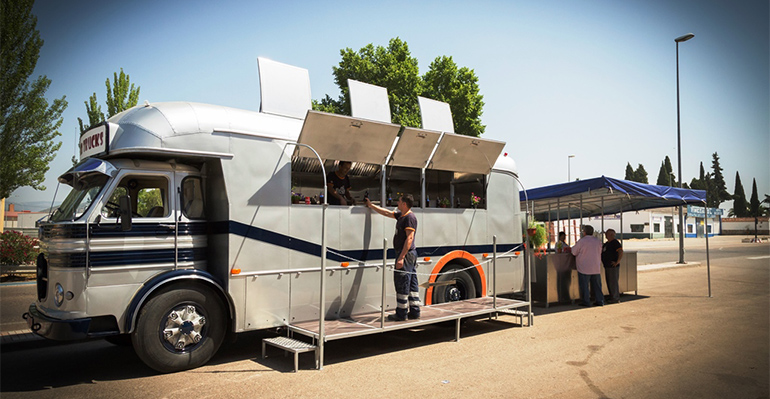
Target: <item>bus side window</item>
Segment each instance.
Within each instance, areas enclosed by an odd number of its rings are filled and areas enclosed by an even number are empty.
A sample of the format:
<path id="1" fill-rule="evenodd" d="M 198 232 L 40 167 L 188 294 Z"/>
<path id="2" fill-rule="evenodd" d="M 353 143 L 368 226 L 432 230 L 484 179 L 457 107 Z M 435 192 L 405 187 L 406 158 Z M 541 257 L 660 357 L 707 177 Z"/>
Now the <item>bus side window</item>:
<path id="1" fill-rule="evenodd" d="M 292 162 L 291 185 L 291 202 L 297 204 L 305 204 L 305 198 L 309 198 L 311 204 L 321 204 L 324 191 L 324 177 L 320 163 L 317 159 L 293 157 Z M 368 194 L 372 202 L 379 205 L 381 186 L 381 165 L 352 162 L 351 170 L 347 173 L 351 183 L 350 194 L 356 200 L 356 204 L 360 206 L 364 204 L 364 197 Z M 336 171 L 339 166 L 339 160 L 326 160 L 323 165 L 327 175 Z"/>
<path id="2" fill-rule="evenodd" d="M 170 210 L 167 196 L 169 181 L 165 176 L 128 175 L 123 177 L 118 185 L 110 195 L 102 210 L 103 217 L 116 218 L 118 215 L 117 211 L 119 198 L 124 195 L 130 196 L 132 203 L 132 212 L 135 217 L 152 217 L 156 218 L 169 216 Z"/>
<path id="3" fill-rule="evenodd" d="M 117 186 L 110 196 L 108 200 L 103 207 L 101 211 L 102 216 L 106 218 L 117 218 L 119 214 L 119 197 L 129 194 L 126 188 L 127 187 Z"/>
<path id="4" fill-rule="evenodd" d="M 387 183 L 386 206 L 393 207 L 397 205 L 400 195 L 405 194 L 411 194 L 415 202 L 414 207 L 420 207 L 421 201 L 421 170 L 417 168 L 390 166 L 387 169 Z"/>
<path id="5" fill-rule="evenodd" d="M 182 213 L 189 219 L 205 219 L 202 183 L 200 177 L 186 177 L 182 183 Z"/>

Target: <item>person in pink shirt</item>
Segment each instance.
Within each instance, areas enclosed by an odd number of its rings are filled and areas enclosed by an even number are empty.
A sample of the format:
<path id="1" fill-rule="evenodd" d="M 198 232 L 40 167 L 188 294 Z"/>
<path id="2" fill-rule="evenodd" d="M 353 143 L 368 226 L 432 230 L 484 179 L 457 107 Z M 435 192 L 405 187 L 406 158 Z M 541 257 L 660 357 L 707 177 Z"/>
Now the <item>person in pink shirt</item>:
<path id="1" fill-rule="evenodd" d="M 572 255 L 576 257 L 576 266 L 578 273 L 579 288 L 581 301 L 580 306 L 591 306 L 590 299 L 589 283 L 596 299 L 596 305 L 600 306 L 604 306 L 604 297 L 602 292 L 601 271 L 602 261 L 601 263 L 602 243 L 598 238 L 593 236 L 594 230 L 592 226 L 588 225 L 583 225 L 581 229 L 581 239 L 572 247 L 571 251 Z"/>

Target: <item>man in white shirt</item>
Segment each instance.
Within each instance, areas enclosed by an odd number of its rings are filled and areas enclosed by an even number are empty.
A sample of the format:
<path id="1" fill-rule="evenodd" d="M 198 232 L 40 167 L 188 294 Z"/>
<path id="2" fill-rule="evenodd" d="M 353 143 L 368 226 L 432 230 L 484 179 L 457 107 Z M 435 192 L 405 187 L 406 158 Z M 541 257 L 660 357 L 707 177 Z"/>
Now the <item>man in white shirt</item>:
<path id="1" fill-rule="evenodd" d="M 581 301 L 580 306 L 591 306 L 590 300 L 589 281 L 594 294 L 597 306 L 604 306 L 604 297 L 602 292 L 601 271 L 602 261 L 601 263 L 602 243 L 598 238 L 593 236 L 594 228 L 588 224 L 581 227 L 581 239 L 573 246 L 571 251 L 572 255 L 576 257 L 576 263 Z"/>

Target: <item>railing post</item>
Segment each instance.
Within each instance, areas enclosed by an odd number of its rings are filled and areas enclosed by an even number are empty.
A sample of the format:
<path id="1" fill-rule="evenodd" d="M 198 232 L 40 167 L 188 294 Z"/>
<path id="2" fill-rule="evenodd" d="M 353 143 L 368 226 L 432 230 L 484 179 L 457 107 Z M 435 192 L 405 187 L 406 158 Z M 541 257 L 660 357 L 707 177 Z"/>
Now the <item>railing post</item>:
<path id="1" fill-rule="evenodd" d="M 497 235 L 493 235 L 493 256 L 492 265 L 493 269 L 492 276 L 492 280 L 493 302 L 493 308 L 497 310 L 496 303 L 496 270 L 497 250 L 496 243 L 497 239 Z"/>
<path id="2" fill-rule="evenodd" d="M 381 328 L 384 328 L 385 316 L 385 307 L 386 285 L 386 280 L 385 276 L 386 272 L 387 252 L 387 241 L 386 237 L 383 241 L 383 252 L 382 275 L 382 280 L 381 303 Z"/>

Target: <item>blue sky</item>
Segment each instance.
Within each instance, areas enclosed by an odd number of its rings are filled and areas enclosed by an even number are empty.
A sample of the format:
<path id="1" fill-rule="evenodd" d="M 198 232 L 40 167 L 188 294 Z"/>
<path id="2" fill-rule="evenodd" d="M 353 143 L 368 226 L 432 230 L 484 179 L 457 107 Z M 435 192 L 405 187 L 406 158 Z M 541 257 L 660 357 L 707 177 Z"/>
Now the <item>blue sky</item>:
<path id="1" fill-rule="evenodd" d="M 581 1 L 370 2 L 234 1 L 137 1 L 125 2 L 38 0 L 33 10 L 44 43 L 34 76 L 44 74 L 53 81 L 47 95 L 50 100 L 66 95 L 69 103 L 61 130 L 64 143 L 47 176 L 45 192 L 21 187 L 7 201 L 25 204 L 51 203 L 57 176 L 70 167 L 78 130 L 77 117 L 86 118 L 84 103 L 94 91 L 104 105 L 106 79 L 121 68 L 141 87 L 140 102 L 192 101 L 259 110 L 259 84 L 255 58 L 260 56 L 309 69 L 313 99 L 339 95 L 330 70 L 340 61 L 339 50 L 348 47 L 357 50 L 367 44 L 386 45 L 393 36 L 403 39 L 419 62 L 421 75 L 436 56 L 451 55 L 458 65 L 475 69 L 485 103 L 482 121 L 487 127 L 483 137 L 507 141 L 506 151 L 516 160 L 523 183 L 528 189 L 567 181 L 567 156 L 572 154 L 571 177 L 585 179 L 602 175 L 623 178 L 626 163 L 643 164 L 654 184 L 661 162 L 667 154 L 676 167 L 676 37 L 692 31 L 696 38 L 680 45 L 682 168 L 686 182 L 699 174 L 699 161 L 710 171 L 712 153 L 718 152 L 729 192 L 733 193 L 735 173 L 739 170 L 747 197 L 751 194 L 751 179 L 756 178 L 760 195 L 770 192 L 770 37 L 768 1 L 685 1 L 681 0 Z"/>

